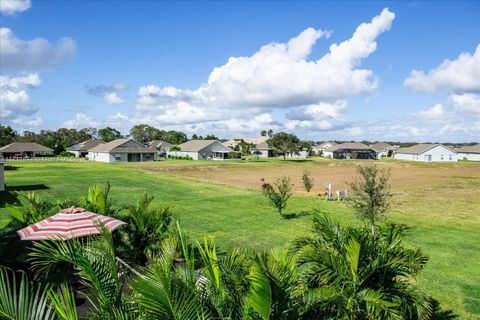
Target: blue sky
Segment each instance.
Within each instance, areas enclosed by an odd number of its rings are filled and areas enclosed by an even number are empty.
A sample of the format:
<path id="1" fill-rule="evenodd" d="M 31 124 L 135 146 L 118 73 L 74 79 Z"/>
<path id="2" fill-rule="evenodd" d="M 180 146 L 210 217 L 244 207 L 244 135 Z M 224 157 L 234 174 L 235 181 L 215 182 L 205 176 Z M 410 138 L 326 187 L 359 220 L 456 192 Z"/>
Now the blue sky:
<path id="1" fill-rule="evenodd" d="M 480 3 L 473 1 L 332 2 L 252 2 L 68 1 L 2 0 L 0 22 L 1 122 L 20 130 L 55 129 L 61 127 L 113 126 L 126 133 L 133 124 L 148 123 L 162 129 L 174 129 L 200 134 L 213 133 L 225 138 L 235 135 L 256 136 L 262 128 L 294 132 L 304 138 L 319 140 L 328 139 L 426 141 L 480 141 L 480 39 Z M 340 49 L 332 53 L 332 44 L 337 44 Z"/>

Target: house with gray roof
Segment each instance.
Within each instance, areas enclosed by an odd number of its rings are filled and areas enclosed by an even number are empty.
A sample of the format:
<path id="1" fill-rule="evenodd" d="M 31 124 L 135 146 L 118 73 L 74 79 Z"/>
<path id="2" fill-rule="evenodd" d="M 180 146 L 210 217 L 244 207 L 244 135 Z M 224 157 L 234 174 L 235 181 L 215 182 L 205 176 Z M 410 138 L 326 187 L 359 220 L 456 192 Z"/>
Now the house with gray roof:
<path id="1" fill-rule="evenodd" d="M 458 155 L 458 159 L 461 160 L 480 161 L 480 144 L 478 144 L 471 146 L 467 146 L 455 149 Z"/>
<path id="2" fill-rule="evenodd" d="M 326 149 L 330 148 L 337 145 L 337 143 L 332 141 L 326 141 L 312 146 L 312 152 L 316 155 L 323 155 Z"/>
<path id="3" fill-rule="evenodd" d="M 393 156 L 393 154 L 396 148 L 393 146 L 387 143 L 383 142 L 378 142 L 369 146 L 371 146 L 373 148 L 378 151 L 379 151 L 380 155 L 380 157 L 389 157 Z"/>
<path id="4" fill-rule="evenodd" d="M 453 162 L 458 161 L 458 154 L 453 150 L 447 147 L 440 144 L 433 144 L 426 143 L 422 144 L 419 144 L 409 147 L 399 149 L 395 151 L 394 158 L 401 160 L 419 161 L 428 162 L 436 161 L 443 162 Z"/>
<path id="5" fill-rule="evenodd" d="M 102 140 L 90 139 L 91 140 L 87 140 L 66 148 L 66 150 L 74 154 L 76 158 L 83 157 L 84 157 L 88 155 L 88 150 L 106 142 Z"/>
<path id="6" fill-rule="evenodd" d="M 157 150 L 157 156 L 160 157 L 166 157 L 172 145 L 168 142 L 161 140 L 153 140 L 147 145 L 151 148 L 153 148 Z"/>
<path id="7" fill-rule="evenodd" d="M 153 161 L 156 159 L 157 151 L 156 149 L 145 146 L 139 142 L 132 139 L 117 139 L 107 143 L 100 144 L 93 148 L 88 150 L 88 159 L 90 160 L 102 162 L 144 162 Z"/>
<path id="8" fill-rule="evenodd" d="M 23 157 L 33 158 L 37 156 L 43 156 L 54 155 L 54 150 L 34 142 L 14 142 L 0 148 L 0 156 L 4 158 L 8 158 Z"/>
<path id="9" fill-rule="evenodd" d="M 220 160 L 237 159 L 241 158 L 240 154 L 227 147 L 220 142 L 216 140 L 191 140 L 177 146 L 181 149 L 178 151 L 170 151 L 169 156 L 185 157 L 189 157 L 195 160 Z"/>
<path id="10" fill-rule="evenodd" d="M 344 143 L 333 146 L 329 148 L 324 151 L 324 156 L 329 158 L 342 159 L 362 159 L 366 160 L 373 159 L 378 159 L 381 157 L 379 151 L 375 149 L 371 146 L 368 146 L 362 143 L 352 142 L 354 143 Z"/>

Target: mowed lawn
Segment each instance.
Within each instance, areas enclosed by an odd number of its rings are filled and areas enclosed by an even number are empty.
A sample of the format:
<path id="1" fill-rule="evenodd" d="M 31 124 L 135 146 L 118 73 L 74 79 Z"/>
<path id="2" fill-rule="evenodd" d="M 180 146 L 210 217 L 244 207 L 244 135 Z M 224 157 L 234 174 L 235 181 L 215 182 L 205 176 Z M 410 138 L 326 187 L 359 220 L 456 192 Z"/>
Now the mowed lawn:
<path id="1" fill-rule="evenodd" d="M 356 166 L 364 162 L 324 160 L 315 159 L 310 161 L 275 161 L 218 162 L 196 161 L 164 161 L 146 164 L 56 163 L 18 163 L 6 166 L 5 178 L 9 193 L 0 194 L 0 208 L 15 201 L 14 191 L 33 191 L 49 199 L 77 199 L 84 195 L 91 184 L 104 184 L 108 180 L 112 185 L 111 196 L 115 206 L 134 202 L 143 191 L 155 194 L 155 202 L 173 206 L 182 227 L 192 238 L 200 239 L 204 236 L 213 237 L 219 246 L 246 246 L 261 250 L 285 248 L 290 240 L 309 231 L 312 217 L 308 215 L 289 220 L 281 219 L 258 190 L 263 178 L 269 181 L 281 175 L 290 175 L 296 185 L 296 192 L 285 211 L 299 213 L 315 209 L 329 213 L 334 219 L 346 224 L 360 223 L 348 207 L 340 202 L 326 201 L 314 194 L 323 190 L 327 182 L 333 182 L 335 188 L 343 188 L 345 180 L 350 180 L 355 172 Z M 389 220 L 407 225 L 409 229 L 406 239 L 409 245 L 420 247 L 430 258 L 426 268 L 419 278 L 419 283 L 428 293 L 441 302 L 442 308 L 451 310 L 464 319 L 480 319 L 480 163 L 434 164 L 419 164 L 390 161 L 376 161 L 378 165 L 392 169 L 392 190 L 394 194 L 394 204 Z M 304 169 L 310 170 L 316 181 L 315 193 L 308 195 L 301 191 L 300 176 Z"/>

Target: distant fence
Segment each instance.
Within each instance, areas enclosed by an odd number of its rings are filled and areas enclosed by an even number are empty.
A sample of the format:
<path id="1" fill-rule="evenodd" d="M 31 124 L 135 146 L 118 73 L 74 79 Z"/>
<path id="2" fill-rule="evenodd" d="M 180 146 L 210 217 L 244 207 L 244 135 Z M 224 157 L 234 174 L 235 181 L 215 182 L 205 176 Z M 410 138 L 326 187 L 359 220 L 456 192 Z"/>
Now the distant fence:
<path id="1" fill-rule="evenodd" d="M 36 158 L 21 159 L 23 158 L 12 159 L 8 158 L 4 159 L 0 159 L 0 162 L 7 163 L 22 163 L 26 162 L 45 163 L 51 163 L 68 162 L 87 163 L 92 162 L 84 158 L 66 157 L 34 157 Z"/>

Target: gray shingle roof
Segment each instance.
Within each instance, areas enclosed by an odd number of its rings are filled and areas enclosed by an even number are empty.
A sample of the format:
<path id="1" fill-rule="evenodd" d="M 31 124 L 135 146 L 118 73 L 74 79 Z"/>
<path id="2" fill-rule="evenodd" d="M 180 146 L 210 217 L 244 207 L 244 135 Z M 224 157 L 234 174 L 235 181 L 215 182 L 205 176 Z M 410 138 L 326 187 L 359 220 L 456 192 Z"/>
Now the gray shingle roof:
<path id="1" fill-rule="evenodd" d="M 395 148 L 391 145 L 387 143 L 383 142 L 379 142 L 369 146 L 373 147 L 376 150 L 394 150 Z"/>
<path id="2" fill-rule="evenodd" d="M 74 145 L 70 147 L 66 148 L 66 150 L 71 151 L 86 151 L 95 147 L 101 144 L 103 144 L 106 142 L 102 140 L 100 140 L 90 139 Z"/>
<path id="3" fill-rule="evenodd" d="M 140 143 L 132 139 L 117 139 L 107 143 L 101 144 L 93 148 L 88 150 L 89 152 L 110 153 L 147 153 L 156 152 L 155 148 L 149 148 L 144 146 Z M 137 146 L 121 146 L 130 141 L 133 141 Z"/>
<path id="4" fill-rule="evenodd" d="M 455 149 L 456 152 L 459 153 L 480 153 L 480 144 L 478 144 L 471 146 L 467 146 Z"/>
<path id="5" fill-rule="evenodd" d="M 181 151 L 190 152 L 198 152 L 208 146 L 214 143 L 218 143 L 219 144 L 219 148 L 223 147 L 222 150 L 218 150 L 218 152 L 230 150 L 228 151 L 232 151 L 230 148 L 226 147 L 222 144 L 216 140 L 191 140 L 179 145 L 179 147 Z"/>
<path id="6" fill-rule="evenodd" d="M 154 140 L 149 143 L 149 147 L 154 148 L 162 147 L 167 149 L 171 147 L 173 145 L 165 141 L 161 140 Z"/>
<path id="7" fill-rule="evenodd" d="M 354 142 L 355 143 L 344 143 L 333 146 L 325 150 L 331 152 L 332 152 L 343 149 L 362 150 L 372 150 L 376 152 L 378 152 L 379 151 L 371 146 L 368 146 L 362 143 L 358 143 Z"/>
<path id="8" fill-rule="evenodd" d="M 453 152 L 455 152 L 455 151 L 451 149 L 440 144 L 431 144 L 425 143 L 423 144 L 419 144 L 409 147 L 405 148 L 401 148 L 396 151 L 397 155 L 398 153 L 405 154 L 417 154 L 415 155 L 421 154 L 425 152 L 438 146 L 441 146 Z"/>
<path id="9" fill-rule="evenodd" d="M 12 153 L 33 152 L 53 152 L 53 149 L 44 146 L 34 142 L 29 142 L 25 143 L 21 142 L 14 142 L 12 143 L 0 148 L 0 153 Z"/>
<path id="10" fill-rule="evenodd" d="M 273 148 L 269 146 L 267 142 L 265 141 L 266 142 L 262 142 L 256 145 L 255 149 L 262 150 L 273 150 Z"/>

